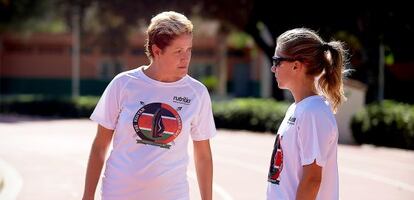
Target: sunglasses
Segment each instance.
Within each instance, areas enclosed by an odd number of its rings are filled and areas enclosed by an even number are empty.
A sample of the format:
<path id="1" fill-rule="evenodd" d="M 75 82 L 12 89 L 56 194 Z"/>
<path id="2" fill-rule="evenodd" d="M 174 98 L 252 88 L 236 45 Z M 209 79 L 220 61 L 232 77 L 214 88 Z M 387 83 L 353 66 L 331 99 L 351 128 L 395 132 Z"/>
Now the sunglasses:
<path id="1" fill-rule="evenodd" d="M 287 58 L 275 56 L 273 57 L 272 58 L 273 64 L 272 66 L 278 67 L 281 63 L 283 61 L 295 61 L 296 59 L 291 58 Z"/>

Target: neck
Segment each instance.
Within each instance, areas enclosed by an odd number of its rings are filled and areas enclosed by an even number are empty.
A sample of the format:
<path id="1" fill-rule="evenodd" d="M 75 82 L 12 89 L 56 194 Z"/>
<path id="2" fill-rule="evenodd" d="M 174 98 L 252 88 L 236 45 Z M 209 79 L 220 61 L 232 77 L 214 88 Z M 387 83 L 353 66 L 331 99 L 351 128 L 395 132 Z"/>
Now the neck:
<path id="1" fill-rule="evenodd" d="M 295 102 L 296 103 L 297 103 L 306 98 L 310 96 L 317 95 L 316 89 L 314 84 L 313 80 L 309 80 L 307 81 L 303 81 L 298 84 L 296 84 L 296 87 L 292 87 L 290 90 L 294 98 Z"/>
<path id="2" fill-rule="evenodd" d="M 144 67 L 143 71 L 145 75 L 146 75 L 152 79 L 156 80 L 160 82 L 167 82 L 165 83 L 173 82 L 177 81 L 181 79 L 181 77 L 175 77 L 173 74 L 165 73 L 159 65 L 152 62 L 146 67 Z"/>

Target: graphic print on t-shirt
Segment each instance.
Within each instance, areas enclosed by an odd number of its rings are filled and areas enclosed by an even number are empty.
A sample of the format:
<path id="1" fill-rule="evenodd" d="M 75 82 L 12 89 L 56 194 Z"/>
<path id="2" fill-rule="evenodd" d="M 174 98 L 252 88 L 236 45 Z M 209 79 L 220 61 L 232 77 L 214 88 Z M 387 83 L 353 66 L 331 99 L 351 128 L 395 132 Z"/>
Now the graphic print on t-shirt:
<path id="1" fill-rule="evenodd" d="M 281 142 L 282 138 L 278 133 L 275 140 L 275 142 L 274 147 L 272 155 L 271 160 L 268 177 L 268 181 L 275 184 L 279 184 L 280 180 L 280 174 L 283 168 L 283 151 L 281 146 Z"/>
<path id="2" fill-rule="evenodd" d="M 169 105 L 164 103 L 152 103 L 143 106 L 138 110 L 133 119 L 133 126 L 135 131 L 140 138 L 141 139 L 137 139 L 137 143 L 146 144 L 157 146 L 169 149 L 171 145 L 167 143 L 171 143 L 181 132 L 182 127 L 182 123 L 181 118 L 176 110 Z"/>

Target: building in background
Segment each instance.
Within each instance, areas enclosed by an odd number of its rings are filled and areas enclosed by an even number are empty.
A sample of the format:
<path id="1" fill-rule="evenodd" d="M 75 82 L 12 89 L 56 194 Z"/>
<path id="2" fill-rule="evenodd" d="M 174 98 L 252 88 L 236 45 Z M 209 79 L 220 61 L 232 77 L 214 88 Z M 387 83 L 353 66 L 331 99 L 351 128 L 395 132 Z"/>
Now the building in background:
<path id="1" fill-rule="evenodd" d="M 28 37 L 18 36 L 9 34 L 0 36 L 0 95 L 37 94 L 53 96 L 69 96 L 71 92 L 71 54 L 72 42 L 70 33 L 57 34 L 43 33 L 34 33 Z M 225 91 L 220 95 L 239 97 L 253 96 L 257 97 L 262 96 L 260 83 L 263 70 L 270 72 L 270 63 L 266 63 L 262 56 L 252 56 L 252 48 L 234 49 L 226 46 L 225 55 L 219 56 L 223 51 L 218 50 L 221 44 L 215 36 L 195 36 L 193 42 L 194 46 L 190 70 L 190 74 L 195 78 L 201 81 L 209 88 L 213 95 L 217 93 L 219 81 L 225 81 Z M 144 51 L 144 35 L 136 34 L 130 37 L 128 45 L 122 53 L 115 56 L 111 55 L 110 50 L 86 46 L 81 47 L 80 64 L 80 95 L 100 95 L 111 79 L 120 72 L 138 67 L 149 63 Z M 223 72 L 220 63 L 226 63 L 225 76 L 219 75 Z M 223 62 L 220 59 L 227 59 Z"/>

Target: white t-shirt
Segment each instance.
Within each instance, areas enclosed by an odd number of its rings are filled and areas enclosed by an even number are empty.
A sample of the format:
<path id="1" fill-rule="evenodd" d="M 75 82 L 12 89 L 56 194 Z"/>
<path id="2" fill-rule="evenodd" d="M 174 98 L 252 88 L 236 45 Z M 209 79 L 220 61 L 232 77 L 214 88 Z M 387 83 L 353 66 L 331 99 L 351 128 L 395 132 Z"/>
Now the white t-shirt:
<path id="1" fill-rule="evenodd" d="M 161 199 L 166 200 L 189 199 L 189 188 L 186 173 L 189 158 L 187 148 L 190 135 L 192 140 L 199 141 L 212 138 L 216 132 L 211 106 L 211 101 L 206 87 L 196 80 L 187 75 L 183 78 L 175 82 L 169 83 L 160 82 L 152 79 L 145 75 L 142 67 L 121 73 L 113 79 L 104 92 L 90 118 L 106 128 L 114 130 L 113 147 L 106 164 L 102 187 L 102 200 L 112 199 L 117 200 L 129 199 Z"/>
<path id="2" fill-rule="evenodd" d="M 277 132 L 274 148 L 269 169 L 267 195 L 267 200 L 288 200 L 295 199 L 297 191 L 303 172 L 303 166 L 311 164 L 316 160 L 317 165 L 322 166 L 322 181 L 316 199 L 321 200 L 334 200 L 339 198 L 337 155 L 338 131 L 336 121 L 329 104 L 322 96 L 315 95 L 306 98 L 296 104 L 295 103 L 290 106 Z"/>

